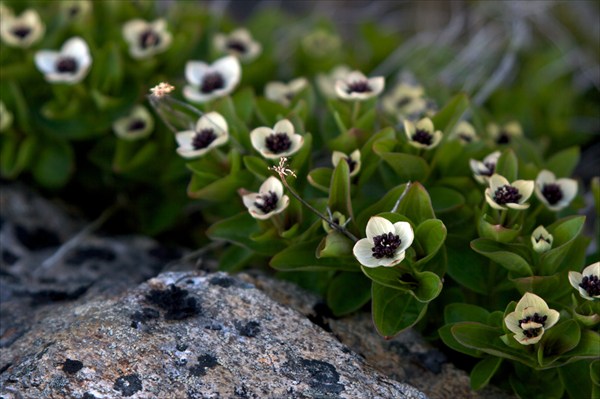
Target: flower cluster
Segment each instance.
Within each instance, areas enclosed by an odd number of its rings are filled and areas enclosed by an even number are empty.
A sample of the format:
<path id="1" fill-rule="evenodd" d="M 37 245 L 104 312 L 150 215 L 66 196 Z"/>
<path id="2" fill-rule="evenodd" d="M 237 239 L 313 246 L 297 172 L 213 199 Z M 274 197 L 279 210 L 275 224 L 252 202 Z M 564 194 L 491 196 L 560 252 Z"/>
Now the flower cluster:
<path id="1" fill-rule="evenodd" d="M 514 333 L 514 338 L 520 343 L 524 345 L 529 345 L 534 344 L 540 341 L 545 331 L 549 329 L 557 323 L 560 317 L 557 311 L 549 308 L 545 301 L 537 295 L 530 293 L 526 293 L 518 303 L 514 312 L 507 315 L 505 319 L 505 323 L 508 329 Z"/>

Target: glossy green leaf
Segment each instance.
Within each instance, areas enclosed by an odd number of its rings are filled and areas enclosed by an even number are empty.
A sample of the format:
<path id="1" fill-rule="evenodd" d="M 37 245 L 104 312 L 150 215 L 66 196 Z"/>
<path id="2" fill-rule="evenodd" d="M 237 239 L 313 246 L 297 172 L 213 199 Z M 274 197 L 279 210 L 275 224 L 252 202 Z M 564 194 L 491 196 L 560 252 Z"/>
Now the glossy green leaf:
<path id="1" fill-rule="evenodd" d="M 37 182 L 43 186 L 49 188 L 57 188 L 66 184 L 74 168 L 74 155 L 72 149 L 67 143 L 61 142 L 54 142 L 50 143 L 46 143 L 41 147 L 34 165 L 32 167 L 32 172 Z"/>
<path id="2" fill-rule="evenodd" d="M 554 297 L 561 293 L 561 287 L 563 291 L 568 287 L 565 285 L 561 284 L 561 279 L 559 273 L 551 276 L 535 276 L 512 278 L 510 279 L 521 294 L 528 292 L 534 293 L 539 296 L 546 297 Z"/>
<path id="3" fill-rule="evenodd" d="M 560 384 L 556 382 L 557 376 L 553 380 L 535 378 L 535 374 L 531 373 L 526 379 L 519 379 L 513 373 L 509 377 L 509 381 L 512 388 L 519 398 L 534 398 L 555 399 L 559 399 L 563 398 L 564 391 L 564 387 Z M 551 375 L 555 376 L 555 371 L 553 370 Z"/>
<path id="4" fill-rule="evenodd" d="M 547 160 L 546 164 L 546 168 L 552 172 L 558 177 L 570 177 L 579 162 L 580 156 L 580 151 L 579 147 L 571 147 L 556 153 Z"/>
<path id="5" fill-rule="evenodd" d="M 322 168 L 317 168 L 310 171 L 307 177 L 308 182 L 314 187 L 319 189 L 324 192 L 329 193 L 329 186 L 331 182 L 333 170 L 331 168 L 327 168 L 321 167 Z"/>
<path id="6" fill-rule="evenodd" d="M 390 212 L 393 208 L 398 200 L 405 191 L 406 189 L 406 184 L 402 184 L 393 188 L 386 193 L 383 197 L 376 202 L 365 209 L 359 214 L 357 220 L 358 226 L 364 230 L 368 221 L 372 216 L 380 214 L 384 212 Z"/>
<path id="7" fill-rule="evenodd" d="M 341 272 L 333 278 L 328 288 L 327 295 L 327 304 L 335 316 L 342 316 L 360 309 L 371 299 L 371 289 L 369 280 L 359 273 Z"/>
<path id="8" fill-rule="evenodd" d="M 352 256 L 353 243 L 348 237 L 336 231 L 332 231 L 324 237 L 317 248 L 316 253 L 316 258 L 331 258 Z"/>
<path id="9" fill-rule="evenodd" d="M 539 365 L 546 366 L 557 360 L 559 356 L 575 348 L 579 343 L 581 336 L 581 331 L 577 322 L 573 320 L 567 320 L 556 325 L 545 331 L 537 351 Z"/>
<path id="10" fill-rule="evenodd" d="M 527 261 L 520 256 L 510 250 L 510 248 L 505 246 L 507 244 L 503 244 L 487 239 L 482 238 L 471 241 L 471 248 L 475 251 L 499 264 L 508 270 L 521 276 L 529 276 L 533 275 L 531 267 Z"/>
<path id="11" fill-rule="evenodd" d="M 418 182 L 413 182 L 406 193 L 406 194 L 398 206 L 397 213 L 404 215 L 416 224 L 420 224 L 429 219 L 435 219 L 435 215 L 429 195 L 426 189 Z"/>
<path id="12" fill-rule="evenodd" d="M 522 230 L 521 226 L 516 226 L 512 228 L 508 228 L 493 221 L 491 219 L 487 214 L 483 214 L 479 220 L 478 226 L 478 230 L 480 237 L 496 241 L 500 243 L 509 243 L 514 241 L 518 237 Z"/>
<path id="13" fill-rule="evenodd" d="M 454 126 L 469 107 L 469 101 L 467 95 L 463 93 L 460 93 L 451 98 L 442 109 L 431 118 L 434 124 L 435 130 L 441 130 L 446 135 L 450 133 Z"/>
<path id="14" fill-rule="evenodd" d="M 417 323 L 424 315 L 427 308 L 427 304 L 417 301 L 415 297 L 409 293 L 391 288 L 372 282 L 372 311 L 374 323 L 378 332 L 387 339 L 392 337 Z"/>
<path id="15" fill-rule="evenodd" d="M 503 151 L 497 162 L 496 166 L 495 173 L 500 175 L 504 177 L 511 183 L 518 179 L 518 160 L 513 150 L 509 149 Z"/>
<path id="16" fill-rule="evenodd" d="M 322 239 L 318 238 L 305 242 L 300 242 L 292 244 L 275 255 L 270 262 L 271 267 L 281 271 L 297 271 L 301 270 L 305 271 L 314 270 L 328 270 L 359 271 L 359 267 L 358 263 L 353 256 L 343 257 L 326 257 L 316 258 L 316 251 Z"/>
<path id="17" fill-rule="evenodd" d="M 585 216 L 572 216 L 559 220 L 547 227 L 548 232 L 553 235 L 554 240 L 552 249 L 542 254 L 540 258 L 541 272 L 544 274 L 551 274 L 556 272 L 568 253 L 575 240 L 582 231 L 585 220 Z"/>
<path id="18" fill-rule="evenodd" d="M 470 249 L 469 244 L 462 241 L 454 240 L 449 240 L 447 247 L 448 255 L 448 273 L 455 281 L 469 289 L 480 294 L 487 295 L 494 287 L 490 286 L 489 280 L 489 260 Z"/>
<path id="19" fill-rule="evenodd" d="M 218 202 L 227 200 L 234 196 L 238 189 L 248 182 L 252 180 L 252 176 L 249 172 L 244 170 L 209 183 L 205 184 L 200 179 L 198 174 L 193 174 L 187 190 L 188 195 L 192 198 L 201 199 Z"/>
<path id="20" fill-rule="evenodd" d="M 478 390 L 486 386 L 497 371 L 500 366 L 502 362 L 502 358 L 496 357 L 485 357 L 474 366 L 470 374 L 470 384 L 472 389 Z"/>
<path id="21" fill-rule="evenodd" d="M 360 150 L 361 154 L 361 160 L 362 166 L 359 175 L 359 187 L 369 181 L 378 166 L 380 158 L 373 150 L 373 145 L 379 140 L 389 140 L 395 138 L 395 132 L 393 128 L 390 127 L 383 129 L 370 137 Z"/>
<path id="22" fill-rule="evenodd" d="M 458 342 L 454 337 L 452 333 L 452 328 L 454 324 L 447 324 L 438 329 L 438 331 L 440 338 L 444 344 L 453 350 L 477 358 L 482 357 L 483 353 L 481 351 L 467 347 Z"/>
<path id="23" fill-rule="evenodd" d="M 253 251 L 259 254 L 271 256 L 286 247 L 284 242 L 277 240 L 256 241 L 252 238 L 261 232 L 259 225 L 256 220 L 246 211 L 243 212 L 213 224 L 206 232 L 207 236 L 214 240 L 223 240 L 240 245 Z"/>
<path id="24" fill-rule="evenodd" d="M 219 270 L 232 273 L 237 272 L 243 269 L 247 264 L 255 255 L 254 251 L 244 247 L 236 245 L 232 245 L 226 249 L 219 257 Z"/>
<path id="25" fill-rule="evenodd" d="M 363 273 L 369 278 L 380 285 L 399 290 L 408 291 L 417 288 L 417 282 L 410 273 L 410 270 L 404 265 L 401 263 L 395 267 L 377 267 L 373 268 L 361 266 Z"/>
<path id="26" fill-rule="evenodd" d="M 388 152 L 385 148 L 385 144 L 382 140 L 375 143 L 373 147 L 374 152 L 378 154 L 395 172 L 399 181 L 414 181 L 412 182 L 424 181 L 429 176 L 430 168 L 426 161 L 422 158 L 414 155 L 396 152 Z"/>
<path id="27" fill-rule="evenodd" d="M 600 378 L 600 370 L 599 368 L 594 376 L 593 372 L 590 376 L 590 362 L 578 361 L 558 368 L 558 372 L 562 383 L 571 398 L 592 398 L 592 387 L 593 381 L 590 379 L 596 378 Z"/>
<path id="28" fill-rule="evenodd" d="M 234 94 L 232 98 L 235 109 L 238 116 L 244 123 L 248 124 L 252 117 L 254 110 L 254 93 L 251 87 L 247 87 L 240 90 Z"/>
<path id="29" fill-rule="evenodd" d="M 265 180 L 273 174 L 269 170 L 269 164 L 262 158 L 255 156 L 248 155 L 243 157 L 243 162 L 246 168 L 254 175 L 261 180 Z"/>
<path id="30" fill-rule="evenodd" d="M 418 246 L 425 252 L 422 254 L 417 253 L 418 260 L 415 264 L 415 267 L 419 267 L 427 262 L 435 256 L 444 243 L 447 235 L 447 230 L 442 221 L 438 219 L 429 219 L 421 223 L 415 230 L 415 238 L 420 245 Z"/>
<path id="31" fill-rule="evenodd" d="M 413 275 L 417 282 L 417 287 L 415 290 L 411 290 L 414 294 L 417 300 L 424 303 L 427 303 L 438 297 L 441 292 L 443 284 L 440 278 L 437 274 L 427 271 L 422 272 L 414 272 Z"/>
<path id="32" fill-rule="evenodd" d="M 438 215 L 441 213 L 451 212 L 465 205 L 465 198 L 461 193 L 453 189 L 439 186 L 428 189 L 434 211 Z"/>
<path id="33" fill-rule="evenodd" d="M 466 303 L 453 303 L 448 305 L 444 309 L 444 319 L 445 323 L 452 323 L 466 321 L 478 322 L 486 325 L 490 315 L 488 311 L 481 307 Z"/>
<path id="34" fill-rule="evenodd" d="M 353 212 L 350 195 L 350 187 L 349 166 L 347 162 L 339 162 L 332 175 L 331 181 L 328 205 L 331 212 L 337 211 L 349 217 L 353 217 Z"/>

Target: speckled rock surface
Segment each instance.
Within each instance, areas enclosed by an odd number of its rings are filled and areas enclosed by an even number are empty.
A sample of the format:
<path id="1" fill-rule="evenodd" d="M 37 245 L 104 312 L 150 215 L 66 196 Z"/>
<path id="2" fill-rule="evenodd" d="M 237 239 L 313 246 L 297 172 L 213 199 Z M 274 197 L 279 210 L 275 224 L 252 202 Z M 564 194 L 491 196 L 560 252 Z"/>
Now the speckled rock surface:
<path id="1" fill-rule="evenodd" d="M 274 301 L 250 284 L 222 273 L 214 274 L 175 272 L 162 274 L 117 299 L 67 305 L 41 321 L 9 347 L 0 349 L 0 394 L 6 398 L 207 398 L 427 398 L 424 394 L 410 386 L 390 379 L 371 368 L 361 357 L 350 350 L 333 336 L 297 312 Z"/>

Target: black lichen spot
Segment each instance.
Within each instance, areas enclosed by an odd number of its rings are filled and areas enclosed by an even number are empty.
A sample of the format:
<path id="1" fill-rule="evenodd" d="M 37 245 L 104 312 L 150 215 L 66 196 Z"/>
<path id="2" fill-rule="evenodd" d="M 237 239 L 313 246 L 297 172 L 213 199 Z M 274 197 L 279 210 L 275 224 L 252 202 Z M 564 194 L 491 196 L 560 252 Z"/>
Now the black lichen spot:
<path id="1" fill-rule="evenodd" d="M 14 227 L 14 233 L 21 244 L 31 251 L 35 251 L 57 246 L 61 244 L 59 237 L 53 232 L 47 229 L 40 227 L 29 230 L 19 224 Z"/>
<path id="2" fill-rule="evenodd" d="M 146 300 L 166 311 L 164 318 L 167 320 L 180 320 L 200 313 L 202 309 L 195 298 L 188 296 L 188 291 L 171 284 L 167 290 L 151 290 L 149 294 L 146 295 Z"/>
<path id="3" fill-rule="evenodd" d="M 137 329 L 140 323 L 144 323 L 150 320 L 159 318 L 160 315 L 158 311 L 152 308 L 144 307 L 141 311 L 137 311 L 132 315 L 130 317 L 132 321 L 131 326 L 132 327 Z"/>
<path id="4" fill-rule="evenodd" d="M 83 396 L 82 399 L 97 399 L 94 395 L 86 392 Z"/>
<path id="5" fill-rule="evenodd" d="M 88 260 L 97 260 L 107 262 L 113 262 L 116 258 L 116 254 L 111 249 L 90 246 L 86 247 L 78 248 L 71 252 L 66 259 L 65 263 L 72 265 L 78 265 Z"/>
<path id="6" fill-rule="evenodd" d="M 75 360 L 67 359 L 64 361 L 62 369 L 65 373 L 70 374 L 74 374 L 76 373 L 83 368 L 83 364 L 81 361 Z"/>
<path id="7" fill-rule="evenodd" d="M 187 344 L 180 343 L 176 345 L 177 352 L 178 351 L 183 352 L 183 351 L 187 350 L 188 346 Z"/>
<path id="8" fill-rule="evenodd" d="M 121 392 L 123 396 L 131 396 L 142 389 L 142 382 L 137 374 L 133 374 L 121 377 L 116 380 L 112 388 Z"/>
<path id="9" fill-rule="evenodd" d="M 8 250 L 4 249 L 3 249 L 1 254 L 1 258 L 4 263 L 10 266 L 14 264 L 19 258 L 19 257 Z"/>
<path id="10" fill-rule="evenodd" d="M 226 277 L 219 276 L 215 276 L 209 280 L 209 283 L 213 285 L 217 285 L 222 287 L 224 288 L 228 288 L 235 284 L 235 280 L 230 277 L 224 276 Z"/>
<path id="11" fill-rule="evenodd" d="M 214 356 L 207 354 L 198 357 L 198 363 L 189 369 L 191 374 L 198 377 L 206 375 L 207 369 L 213 368 L 218 365 L 217 358 Z"/>
<path id="12" fill-rule="evenodd" d="M 211 322 L 205 325 L 204 328 L 209 330 L 218 331 L 222 330 L 222 325 L 214 321 L 211 321 Z"/>
<path id="13" fill-rule="evenodd" d="M 248 337 L 253 337 L 257 336 L 260 332 L 260 323 L 256 321 L 251 321 L 242 326 L 237 326 L 238 331 L 240 335 Z"/>
<path id="14" fill-rule="evenodd" d="M 328 332 L 333 332 L 329 324 L 326 320 L 326 318 L 334 318 L 333 314 L 328 306 L 322 302 L 318 302 L 313 307 L 313 311 L 314 313 L 307 316 L 310 321 L 314 324 L 319 326 Z"/>
<path id="15" fill-rule="evenodd" d="M 300 358 L 300 363 L 305 370 L 310 374 L 310 379 L 308 383 L 311 387 L 323 392 L 338 394 L 344 390 L 344 386 L 338 383 L 340 376 L 335 367 L 329 363 L 317 360 Z"/>

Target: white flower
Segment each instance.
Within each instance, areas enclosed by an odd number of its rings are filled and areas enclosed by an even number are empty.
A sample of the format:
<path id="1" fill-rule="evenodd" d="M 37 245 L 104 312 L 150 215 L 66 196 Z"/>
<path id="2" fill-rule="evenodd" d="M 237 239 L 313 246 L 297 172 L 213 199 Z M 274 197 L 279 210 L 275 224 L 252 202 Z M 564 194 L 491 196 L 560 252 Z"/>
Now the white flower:
<path id="1" fill-rule="evenodd" d="M 350 173 L 350 177 L 355 176 L 360 171 L 361 165 L 361 157 L 360 150 L 356 148 L 349 156 L 339 151 L 334 151 L 332 155 L 332 163 L 335 168 L 339 162 L 343 160 L 348 163 Z"/>
<path id="2" fill-rule="evenodd" d="M 558 211 L 568 206 L 577 193 L 578 186 L 575 180 L 567 178 L 556 179 L 555 175 L 551 172 L 547 170 L 541 170 L 537 177 L 535 184 L 535 192 L 537 197 L 541 201 L 552 211 Z"/>
<path id="3" fill-rule="evenodd" d="M 494 174 L 496 166 L 498 160 L 501 155 L 501 151 L 495 151 L 484 158 L 482 162 L 470 158 L 470 167 L 474 175 L 474 177 L 479 183 L 483 184 L 487 184 L 490 177 Z"/>
<path id="4" fill-rule="evenodd" d="M 537 253 L 542 253 L 547 251 L 552 248 L 553 240 L 553 236 L 540 224 L 533 232 L 531 236 L 531 240 L 533 248 Z"/>
<path id="5" fill-rule="evenodd" d="M 272 81 L 267 83 L 265 87 L 265 97 L 270 100 L 277 102 L 287 107 L 288 107 L 295 96 L 303 90 L 308 84 L 307 78 L 301 77 L 292 80 L 288 83 Z"/>
<path id="6" fill-rule="evenodd" d="M 472 124 L 466 121 L 460 121 L 456 126 L 452 132 L 451 136 L 459 139 L 461 143 L 466 144 L 473 142 L 478 140 L 478 137 L 476 133 L 475 129 Z"/>
<path id="7" fill-rule="evenodd" d="M 4 131 L 8 129 L 12 124 L 13 118 L 13 114 L 6 108 L 5 104 L 1 101 L 0 102 L 0 131 Z"/>
<path id="8" fill-rule="evenodd" d="M 367 79 L 360 71 L 353 71 L 349 73 L 342 79 L 337 80 L 335 84 L 335 90 L 338 98 L 346 100 L 359 101 L 364 101 L 379 95 L 383 90 L 385 86 L 385 78 L 380 76 Z"/>
<path id="9" fill-rule="evenodd" d="M 243 203 L 247 208 L 252 217 L 263 220 L 267 219 L 276 214 L 280 213 L 288 207 L 289 203 L 289 197 L 283 194 L 283 184 L 275 177 L 271 175 L 260 187 L 258 193 L 249 193 L 242 196 Z"/>
<path id="10" fill-rule="evenodd" d="M 559 319 L 559 314 L 555 309 L 550 309 L 544 300 L 535 294 L 530 293 L 526 293 L 518 303 L 514 312 L 507 315 L 504 321 L 508 329 L 514 333 L 514 338 L 520 343 L 524 345 L 536 344 L 542 337 L 545 331 L 555 325 Z"/>
<path id="11" fill-rule="evenodd" d="M 276 159 L 282 157 L 287 157 L 297 152 L 303 145 L 304 139 L 301 135 L 294 133 L 294 126 L 289 120 L 285 119 L 276 123 L 273 129 L 266 127 L 260 127 L 253 130 L 250 134 L 251 143 L 256 150 L 260 152 L 262 156 L 268 159 Z"/>
<path id="12" fill-rule="evenodd" d="M 413 85 L 405 83 L 400 83 L 388 94 L 382 98 L 382 102 L 383 108 L 388 114 L 396 116 L 398 120 L 402 121 L 406 118 L 423 113 L 427 108 L 427 102 L 424 96 L 424 90 L 422 86 L 418 85 Z"/>
<path id="13" fill-rule="evenodd" d="M 312 32 L 304 37 L 301 43 L 304 50 L 307 54 L 317 58 L 322 57 L 329 56 L 340 49 L 341 41 L 339 37 L 323 29 L 319 29 L 313 32 Z"/>
<path id="14" fill-rule="evenodd" d="M 223 145 L 228 141 L 229 136 L 227 123 L 223 116 L 216 112 L 211 112 L 203 115 L 197 122 L 194 130 L 183 131 L 176 133 L 176 140 L 178 144 L 177 152 L 184 158 L 194 158 L 202 156 L 213 148 Z"/>
<path id="15" fill-rule="evenodd" d="M 9 46 L 27 48 L 40 40 L 44 33 L 45 27 L 38 14 L 35 10 L 29 9 L 23 12 L 20 16 L 14 16 L 4 10 L 2 12 L 2 22 L 0 25 L 0 36 L 5 43 Z"/>
<path id="16" fill-rule="evenodd" d="M 146 108 L 140 105 L 137 105 L 128 116 L 117 119 L 113 124 L 113 130 L 118 137 L 125 140 L 132 141 L 140 139 L 148 136 L 152 133 L 154 126 L 154 121 L 152 116 Z"/>
<path id="17" fill-rule="evenodd" d="M 35 53 L 35 62 L 37 67 L 45 76 L 45 78 L 48 82 L 74 84 L 79 82 L 84 79 L 87 74 L 92 63 L 92 58 L 86 43 L 81 37 L 73 37 L 65 42 L 60 51 L 41 50 Z"/>
<path id="18" fill-rule="evenodd" d="M 91 11 L 92 5 L 90 0 L 62 0 L 60 4 L 61 7 L 66 16 L 71 19 L 82 18 L 86 15 Z"/>
<path id="19" fill-rule="evenodd" d="M 518 210 L 523 210 L 528 208 L 529 204 L 525 203 L 529 198 L 533 192 L 534 188 L 534 182 L 525 180 L 517 180 L 511 183 L 509 183 L 507 179 L 500 175 L 494 174 L 489 179 L 489 186 L 485 191 L 485 199 L 492 208 L 500 210 L 505 210 L 508 208 Z"/>
<path id="20" fill-rule="evenodd" d="M 260 54 L 262 50 L 261 44 L 253 40 L 251 34 L 245 28 L 239 28 L 230 33 L 229 35 L 218 33 L 214 36 L 213 43 L 216 49 L 224 53 L 228 53 L 237 57 L 244 62 L 249 62 L 257 58 Z"/>
<path id="21" fill-rule="evenodd" d="M 354 245 L 353 251 L 354 255 L 363 266 L 370 267 L 377 267 L 382 266 L 389 267 L 397 265 L 405 259 L 405 252 L 412 243 L 414 239 L 414 233 L 411 225 L 407 222 L 397 222 L 393 224 L 388 220 L 382 217 L 372 216 L 367 224 L 366 231 L 367 237 L 360 240 Z"/>
<path id="22" fill-rule="evenodd" d="M 497 144 L 509 144 L 512 138 L 522 136 L 523 132 L 520 123 L 512 121 L 500 126 L 494 123 L 489 124 L 487 128 L 489 134 L 493 141 Z"/>
<path id="23" fill-rule="evenodd" d="M 568 275 L 569 280 L 572 286 L 579 291 L 580 295 L 585 299 L 590 300 L 600 300 L 600 261 L 590 265 L 585 268 L 582 273 L 570 271 Z"/>
<path id="24" fill-rule="evenodd" d="M 423 118 L 415 124 L 408 120 L 404 120 L 404 130 L 409 142 L 409 144 L 416 148 L 430 150 L 438 145 L 442 138 L 442 131 L 434 131 L 434 125 L 430 118 Z"/>
<path id="25" fill-rule="evenodd" d="M 335 98 L 337 97 L 335 89 L 335 85 L 338 80 L 343 79 L 352 71 L 349 67 L 345 65 L 338 65 L 331 70 L 328 74 L 319 73 L 316 77 L 316 83 L 319 89 L 324 96 L 328 98 Z"/>
<path id="26" fill-rule="evenodd" d="M 241 77 L 241 67 L 237 58 L 231 55 L 219 59 L 210 65 L 199 61 L 191 61 L 187 62 L 185 72 L 186 78 L 189 84 L 185 86 L 183 93 L 188 100 L 196 102 L 206 102 L 216 98 L 225 96 L 232 92 L 239 82 Z"/>
<path id="27" fill-rule="evenodd" d="M 163 19 L 158 19 L 152 22 L 147 22 L 140 19 L 135 19 L 125 23 L 122 30 L 123 38 L 127 41 L 129 48 L 129 52 L 132 57 L 136 59 L 142 59 L 151 57 L 159 53 L 166 51 L 170 45 L 172 40 L 172 36 L 170 32 L 166 30 L 166 21 Z"/>

